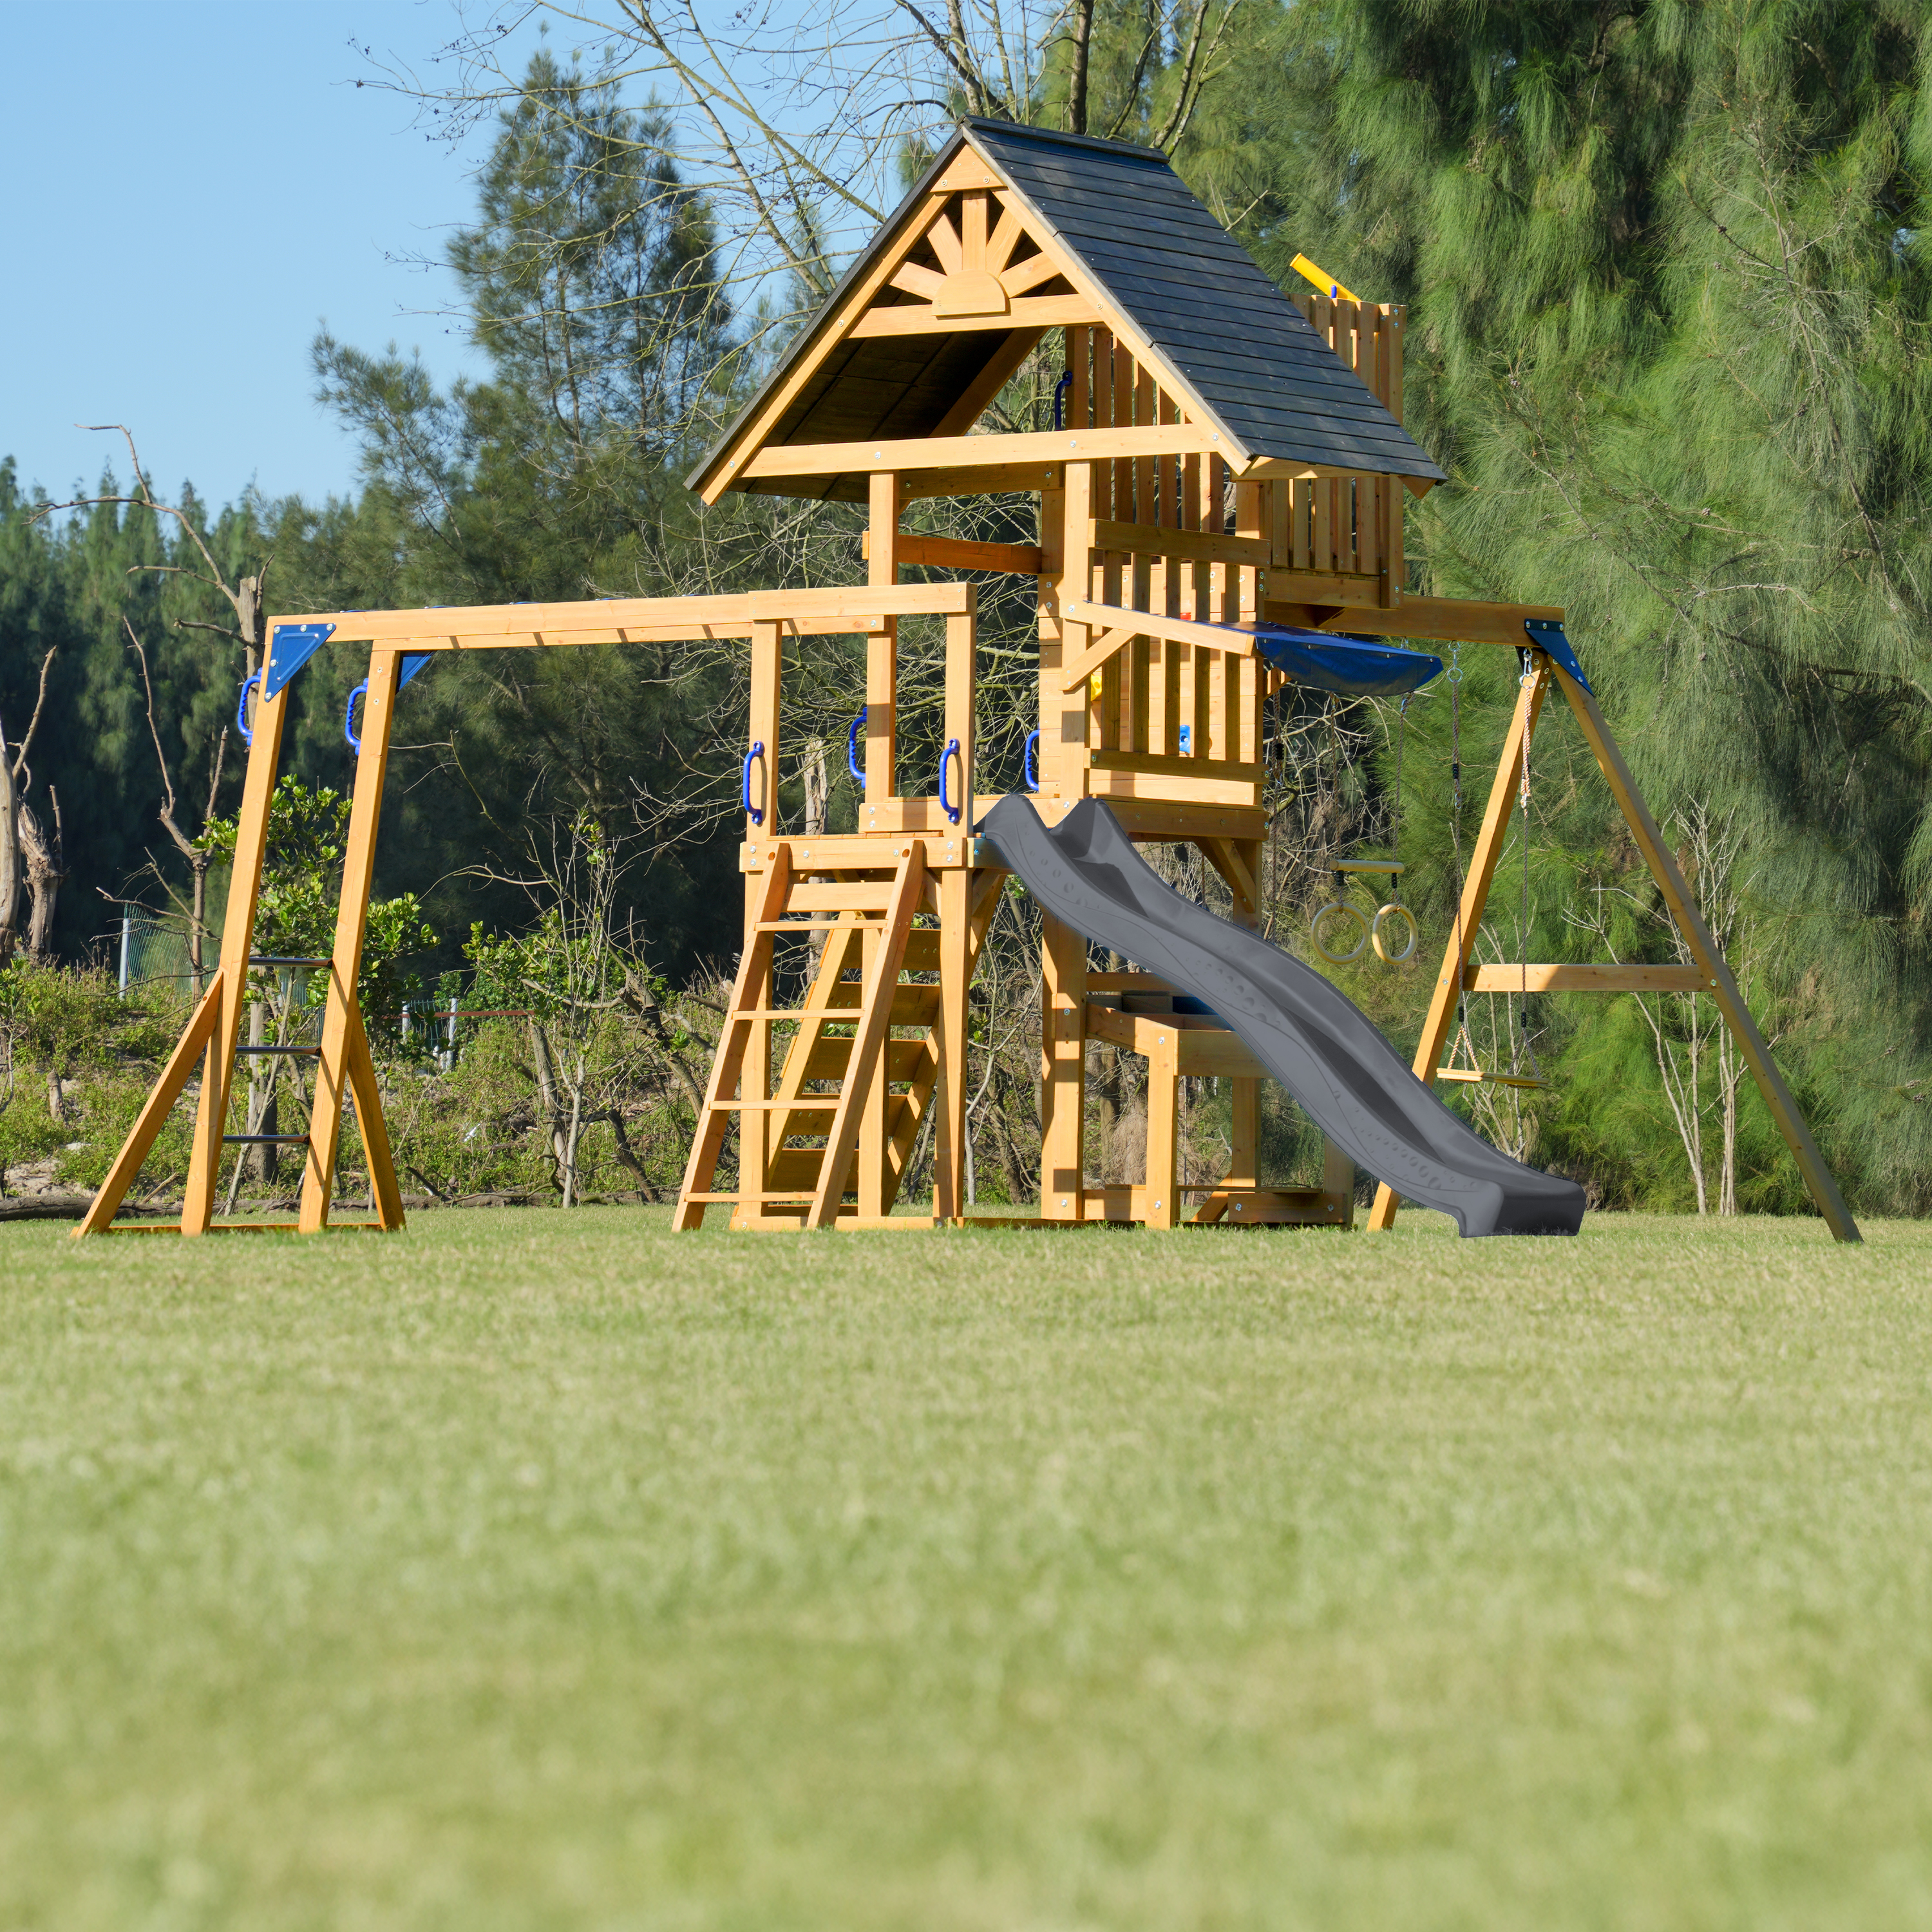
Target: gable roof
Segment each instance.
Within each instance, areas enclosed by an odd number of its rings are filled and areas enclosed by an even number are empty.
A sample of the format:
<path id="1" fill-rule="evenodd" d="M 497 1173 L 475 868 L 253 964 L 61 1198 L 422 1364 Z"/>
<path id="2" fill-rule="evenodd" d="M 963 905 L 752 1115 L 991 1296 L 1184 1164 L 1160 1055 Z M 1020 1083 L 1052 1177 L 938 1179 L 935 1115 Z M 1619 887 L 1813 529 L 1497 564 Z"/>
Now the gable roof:
<path id="1" fill-rule="evenodd" d="M 1043 330 L 963 326 L 957 332 L 852 335 L 861 284 L 882 290 L 881 266 L 904 251 L 908 227 L 952 166 L 968 148 L 987 168 L 994 190 L 1076 272 L 1065 278 L 1136 352 L 1191 420 L 1210 424 L 1238 466 L 1258 458 L 1442 481 L 1444 474 L 1189 189 L 1157 150 L 974 117 L 964 121 L 731 426 L 688 478 L 688 487 L 714 494 L 718 472 L 761 422 L 757 447 L 963 434 L 997 390 Z M 863 477 L 752 481 L 734 476 L 726 487 L 862 500 Z M 772 404 L 792 392 L 774 418 Z"/>

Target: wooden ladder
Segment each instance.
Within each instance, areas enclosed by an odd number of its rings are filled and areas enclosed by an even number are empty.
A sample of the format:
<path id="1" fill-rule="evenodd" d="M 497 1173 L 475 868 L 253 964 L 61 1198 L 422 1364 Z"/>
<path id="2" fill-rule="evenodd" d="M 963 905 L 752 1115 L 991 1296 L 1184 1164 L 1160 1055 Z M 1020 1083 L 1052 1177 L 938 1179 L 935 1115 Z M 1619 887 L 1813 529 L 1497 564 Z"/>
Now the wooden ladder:
<path id="1" fill-rule="evenodd" d="M 680 1231 L 701 1227 L 709 1206 L 730 1204 L 734 1228 L 824 1228 L 840 1216 L 861 1222 L 885 1218 L 940 1075 L 938 986 L 901 984 L 902 974 L 938 968 L 940 933 L 911 928 L 928 885 L 922 842 L 913 840 L 886 877 L 819 880 L 795 874 L 788 844 L 778 844 L 753 909 L 674 1222 Z M 824 932 L 818 968 L 800 1007 L 774 1005 L 776 944 L 783 935 Z M 716 1188 L 716 1168 L 733 1121 L 739 1124 L 739 1186 Z M 772 1028 L 788 1022 L 796 1027 L 773 1088 Z M 920 1029 L 922 1038 L 893 1039 L 893 1027 Z M 822 1146 L 790 1147 L 797 1139 L 822 1139 Z"/>

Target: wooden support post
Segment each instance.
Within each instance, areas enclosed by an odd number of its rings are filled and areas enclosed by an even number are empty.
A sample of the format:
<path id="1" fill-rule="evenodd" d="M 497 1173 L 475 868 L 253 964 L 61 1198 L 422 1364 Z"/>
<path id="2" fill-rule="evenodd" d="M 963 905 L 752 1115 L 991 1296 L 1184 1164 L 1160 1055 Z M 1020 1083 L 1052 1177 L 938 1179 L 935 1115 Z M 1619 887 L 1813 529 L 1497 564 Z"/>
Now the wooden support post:
<path id="1" fill-rule="evenodd" d="M 1480 928 L 1486 897 L 1504 846 L 1520 784 L 1526 734 L 1532 734 L 1549 686 L 1550 660 L 1538 652 L 1530 676 L 1520 684 L 1518 697 L 1500 758 L 1492 788 L 1464 882 L 1460 916 L 1450 933 L 1412 1066 L 1417 1077 L 1431 1086 L 1455 1022 L 1465 970 Z M 1398 1198 L 1386 1182 L 1378 1186 L 1367 1225 L 1371 1231 L 1384 1231 L 1394 1224 Z"/>
<path id="2" fill-rule="evenodd" d="M 328 984 L 298 1228 L 304 1234 L 320 1232 L 328 1222 L 336 1172 L 343 1104 L 349 1080 L 350 1041 L 362 1030 L 354 1014 L 398 676 L 400 653 L 395 647 L 377 647 L 371 653 Z M 370 1160 L 372 1186 L 376 1186 L 377 1153 L 365 1136 L 364 1154 Z M 385 1154 L 387 1136 L 378 1135 Z"/>
<path id="3" fill-rule="evenodd" d="M 1543 676 L 1554 675 L 1576 718 L 1706 986 L 1734 1036 L 1768 1109 L 1794 1156 L 1812 1198 L 1837 1241 L 1858 1242 L 1862 1238 L 1835 1181 L 1748 1006 L 1672 854 L 1637 788 L 1592 694 L 1539 652 L 1536 659 Z"/>
<path id="4" fill-rule="evenodd" d="M 940 1016 L 938 1033 L 939 1061 L 934 1152 L 933 1214 L 941 1222 L 962 1216 L 964 1212 L 964 1153 L 968 1093 L 968 1001 L 974 960 L 970 920 L 975 873 L 963 866 L 944 869 L 939 877 Z"/>
<path id="5" fill-rule="evenodd" d="M 133 1184 L 196 1063 L 204 1053 L 224 1009 L 222 974 L 218 968 L 84 1217 L 72 1233 L 74 1239 L 103 1232 L 109 1226 L 129 1186 Z"/>
<path id="6" fill-rule="evenodd" d="M 1156 1037 L 1147 1069 L 1148 1116 L 1144 1222 L 1147 1227 L 1166 1230 L 1177 1228 L 1181 1218 L 1178 1192 L 1178 1029 L 1169 1028 Z"/>
<path id="7" fill-rule="evenodd" d="M 1048 914 L 1042 914 L 1042 946 L 1041 1093 L 1042 1141 L 1042 1220 L 1078 1221 L 1081 1217 L 1084 1172 L 1084 1013 L 1087 997 L 1086 944 L 1082 934 Z"/>
<path id="8" fill-rule="evenodd" d="M 1090 747 L 1088 692 L 1085 686 L 1069 694 L 1058 688 L 1064 679 L 1056 678 L 1051 692 L 1045 687 L 1046 668 L 1042 662 L 1042 788 L 1045 790 L 1045 754 L 1050 743 L 1055 783 L 1051 788 L 1069 800 L 1086 796 L 1089 788 Z M 1090 546 L 1092 464 L 1071 464 L 1066 465 L 1060 572 L 1054 590 L 1054 608 L 1062 612 L 1070 603 L 1090 600 L 1094 553 Z M 1082 656 L 1095 634 L 1089 626 L 1062 617 L 1060 621 L 1061 666 L 1071 665 Z"/>
<path id="9" fill-rule="evenodd" d="M 218 977 L 220 1003 L 209 1033 L 182 1221 L 183 1235 L 202 1234 L 212 1223 L 240 1022 L 248 986 L 248 964 L 265 856 L 270 812 L 286 710 L 286 686 L 257 702 L 231 869 Z"/>
<path id="10" fill-rule="evenodd" d="M 762 843 L 778 838 L 782 648 L 781 625 L 762 620 L 753 626 L 750 662 L 750 688 L 746 749 L 764 746 L 762 773 L 754 760 L 751 797 L 762 819 L 746 814 L 744 836 L 748 843 Z M 742 1227 L 764 1219 L 765 1204 L 758 1197 L 769 1189 L 774 1119 L 761 1109 L 738 1116 L 740 1196 L 731 1218 L 734 1227 Z M 762 961 L 754 1005 L 767 1012 L 776 1004 L 774 947 L 769 936 L 757 932 L 754 905 L 762 896 L 754 874 L 747 874 L 743 956 Z M 772 1025 L 769 1018 L 751 1022 L 744 1064 L 742 1098 L 764 1100 L 770 1095 L 772 1072 Z"/>
<path id="11" fill-rule="evenodd" d="M 864 800 L 874 807 L 898 795 L 896 776 L 896 619 L 888 616 L 882 629 L 868 636 Z M 896 472 L 879 472 L 871 476 L 869 487 L 870 536 L 868 560 L 868 584 L 874 587 L 898 584 L 899 492 Z"/>

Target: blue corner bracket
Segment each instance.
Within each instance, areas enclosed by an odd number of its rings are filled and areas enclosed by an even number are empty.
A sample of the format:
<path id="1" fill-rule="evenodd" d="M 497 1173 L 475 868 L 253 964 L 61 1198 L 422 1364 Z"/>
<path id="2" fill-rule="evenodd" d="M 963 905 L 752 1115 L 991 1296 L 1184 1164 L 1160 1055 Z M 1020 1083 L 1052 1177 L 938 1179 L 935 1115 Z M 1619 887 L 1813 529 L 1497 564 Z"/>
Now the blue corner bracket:
<path id="1" fill-rule="evenodd" d="M 398 688 L 406 686 L 411 680 L 429 663 L 434 653 L 405 653 L 401 660 Z"/>
<path id="2" fill-rule="evenodd" d="M 334 634 L 335 626 L 326 622 L 304 624 L 279 624 L 274 628 L 264 670 L 261 696 L 270 699 L 286 687 L 313 654 Z"/>
<path id="3" fill-rule="evenodd" d="M 1526 619 L 1524 628 L 1532 646 L 1545 652 L 1586 690 L 1594 694 L 1560 622 Z"/>

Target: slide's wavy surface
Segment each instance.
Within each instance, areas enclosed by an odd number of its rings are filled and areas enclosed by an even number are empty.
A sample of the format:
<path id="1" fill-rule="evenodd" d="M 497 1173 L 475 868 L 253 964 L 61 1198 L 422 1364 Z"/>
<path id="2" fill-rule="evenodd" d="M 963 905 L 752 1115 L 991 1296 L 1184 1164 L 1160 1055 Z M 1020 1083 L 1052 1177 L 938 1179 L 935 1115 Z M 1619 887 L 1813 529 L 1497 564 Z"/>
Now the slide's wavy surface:
<path id="1" fill-rule="evenodd" d="M 1456 1117 L 1412 1072 L 1368 1018 L 1327 980 L 1258 936 L 1182 898 L 1153 872 L 1104 804 L 1084 800 L 1050 830 L 1024 796 L 1010 794 L 995 806 L 978 829 L 1052 915 L 1212 1007 L 1328 1136 L 1370 1174 L 1408 1199 L 1451 1215 L 1463 1236 L 1576 1233 L 1585 1209 L 1582 1191 L 1574 1182 L 1527 1167 L 1498 1151 Z"/>

